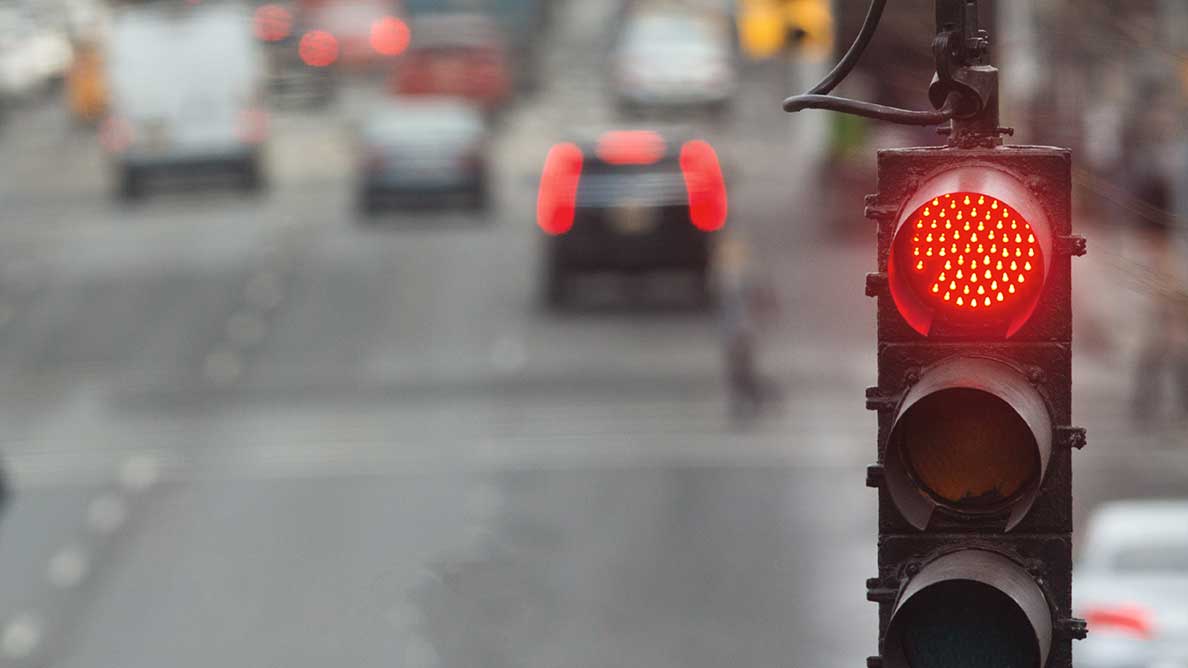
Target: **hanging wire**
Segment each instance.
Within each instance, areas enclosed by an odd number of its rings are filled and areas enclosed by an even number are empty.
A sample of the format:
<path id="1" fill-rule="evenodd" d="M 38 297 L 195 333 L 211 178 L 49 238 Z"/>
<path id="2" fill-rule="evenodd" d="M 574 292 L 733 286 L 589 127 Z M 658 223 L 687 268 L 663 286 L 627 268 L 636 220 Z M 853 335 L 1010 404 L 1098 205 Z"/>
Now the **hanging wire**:
<path id="1" fill-rule="evenodd" d="M 805 94 L 790 97 L 783 102 L 783 110 L 793 113 L 808 109 L 819 109 L 840 112 L 905 125 L 938 125 L 954 118 L 956 103 L 951 96 L 939 111 L 914 111 L 829 95 L 852 71 L 861 58 L 878 28 L 888 0 L 872 0 L 866 16 L 857 37 L 837 65 L 816 85 Z"/>

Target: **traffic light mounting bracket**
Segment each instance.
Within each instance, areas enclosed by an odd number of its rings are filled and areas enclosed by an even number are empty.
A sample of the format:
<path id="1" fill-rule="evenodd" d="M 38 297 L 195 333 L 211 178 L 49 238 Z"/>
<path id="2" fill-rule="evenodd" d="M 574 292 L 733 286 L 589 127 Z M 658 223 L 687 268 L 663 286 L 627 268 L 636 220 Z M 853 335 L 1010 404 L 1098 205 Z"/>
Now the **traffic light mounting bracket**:
<path id="1" fill-rule="evenodd" d="M 888 0 L 873 0 L 859 34 L 839 63 L 824 79 L 805 94 L 788 98 L 782 105 L 787 112 L 796 112 L 806 109 L 824 109 L 902 124 L 928 126 L 951 122 L 940 134 L 948 136 L 948 145 L 968 148 L 997 146 L 1001 143 L 1001 135 L 1012 135 L 1014 130 L 999 126 L 998 70 L 989 63 L 990 34 L 979 26 L 979 0 L 936 0 L 936 35 L 933 44 L 936 72 L 929 89 L 929 98 L 936 111 L 915 111 L 833 96 L 828 94 L 852 71 L 874 35 Z"/>

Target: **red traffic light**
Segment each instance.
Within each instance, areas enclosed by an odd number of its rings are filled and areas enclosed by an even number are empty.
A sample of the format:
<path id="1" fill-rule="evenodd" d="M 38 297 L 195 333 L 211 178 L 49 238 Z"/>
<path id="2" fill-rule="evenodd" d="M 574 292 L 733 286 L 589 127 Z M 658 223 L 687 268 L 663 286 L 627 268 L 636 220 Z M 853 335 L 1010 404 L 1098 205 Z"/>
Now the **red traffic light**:
<path id="1" fill-rule="evenodd" d="M 943 362 L 925 372 L 903 399 L 893 423 L 885 457 L 887 492 L 904 518 L 917 529 L 926 530 L 938 509 L 962 516 L 1006 515 L 1005 529 L 1011 529 L 1021 521 L 1035 501 L 1050 459 L 1052 446 L 1052 422 L 1046 403 L 1027 378 L 1005 363 L 979 358 L 962 357 Z"/>
<path id="2" fill-rule="evenodd" d="M 946 332 L 992 329 L 1005 338 L 1014 334 L 1029 319 L 1039 301 L 1048 272 L 1052 248 L 1051 230 L 1042 206 L 1023 184 L 1002 170 L 986 167 L 968 167 L 945 172 L 923 185 L 904 207 L 891 247 L 888 270 L 891 293 L 898 310 L 912 328 L 925 336 L 936 333 L 937 324 L 944 323 Z"/>

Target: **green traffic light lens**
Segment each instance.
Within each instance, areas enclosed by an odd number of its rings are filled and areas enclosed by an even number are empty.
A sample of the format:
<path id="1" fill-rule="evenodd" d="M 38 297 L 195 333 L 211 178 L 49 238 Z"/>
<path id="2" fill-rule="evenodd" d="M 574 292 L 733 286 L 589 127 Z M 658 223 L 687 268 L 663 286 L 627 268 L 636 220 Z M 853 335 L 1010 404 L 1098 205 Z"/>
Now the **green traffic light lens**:
<path id="1" fill-rule="evenodd" d="M 1034 630 L 1025 614 L 1011 598 L 997 589 L 982 583 L 962 580 L 939 583 L 920 592 L 902 612 L 900 643 L 908 665 L 915 668 L 1035 668 L 1040 664 Z"/>
<path id="2" fill-rule="evenodd" d="M 937 392 L 922 399 L 907 411 L 897 432 L 900 439 L 899 451 L 908 472 L 920 487 L 939 502 L 962 510 L 985 511 L 1000 507 L 1024 491 L 1037 476 L 1041 468 L 1035 437 L 1027 424 L 1009 404 L 990 393 L 968 388 L 954 388 Z"/>

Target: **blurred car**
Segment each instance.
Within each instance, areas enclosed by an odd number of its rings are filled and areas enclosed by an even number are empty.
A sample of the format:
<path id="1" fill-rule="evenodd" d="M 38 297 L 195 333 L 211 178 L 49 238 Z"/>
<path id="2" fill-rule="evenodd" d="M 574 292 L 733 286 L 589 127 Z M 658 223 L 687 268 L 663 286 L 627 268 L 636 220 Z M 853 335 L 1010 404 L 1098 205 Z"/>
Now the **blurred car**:
<path id="1" fill-rule="evenodd" d="M 727 214 L 727 192 L 718 158 L 712 146 L 703 140 L 683 140 L 652 131 L 608 131 L 592 142 L 558 144 L 549 151 L 542 173 L 537 206 L 537 223 L 547 235 L 543 280 L 546 303 L 558 306 L 566 300 L 570 278 L 576 274 L 594 272 L 642 273 L 657 270 L 683 269 L 695 273 L 703 295 L 708 295 L 712 234 L 724 226 Z"/>
<path id="2" fill-rule="evenodd" d="M 720 116 L 728 111 L 736 88 L 735 54 L 728 22 L 717 14 L 669 8 L 632 11 L 624 18 L 612 57 L 612 88 L 620 109 L 624 114 L 635 115 L 655 111 L 679 111 L 704 110 Z"/>
<path id="3" fill-rule="evenodd" d="M 19 101 L 47 89 L 51 83 L 64 77 L 73 59 L 73 50 L 66 34 L 53 26 L 40 24 L 30 14 L 12 6 L 0 6 L 0 97 L 7 101 Z"/>
<path id="4" fill-rule="evenodd" d="M 540 73 L 538 47 L 547 27 L 558 0 L 405 0 L 405 8 L 413 19 L 445 13 L 471 12 L 484 14 L 499 23 L 505 41 L 515 86 L 522 90 L 534 90 L 539 83 Z"/>
<path id="5" fill-rule="evenodd" d="M 348 69 L 368 69 L 389 66 L 408 44 L 408 28 L 401 17 L 403 13 L 401 3 L 394 0 L 299 0 L 296 19 L 306 35 L 311 31 L 321 31 L 330 35 L 335 41 L 337 51 L 335 62 Z"/>
<path id="6" fill-rule="evenodd" d="M 480 111 L 462 100 L 446 98 L 402 98 L 375 111 L 359 131 L 359 210 L 366 215 L 375 213 L 389 205 L 400 203 L 416 204 L 461 195 L 477 210 L 489 205 L 488 164 L 488 133 Z"/>
<path id="7" fill-rule="evenodd" d="M 495 112 L 507 102 L 512 91 L 512 76 L 499 25 L 489 17 L 471 14 L 441 14 L 414 20 L 412 28 L 413 36 L 411 45 L 394 74 L 393 90 L 399 95 L 450 95 L 470 100 L 488 112 Z"/>
<path id="8" fill-rule="evenodd" d="M 144 5 L 126 7 L 116 15 L 107 60 L 107 79 L 111 94 L 109 112 L 101 127 L 100 138 L 114 167 L 121 197 L 132 198 L 142 194 L 147 178 L 157 175 L 189 175 L 204 172 L 226 173 L 237 177 L 244 188 L 255 189 L 261 185 L 261 153 L 268 134 L 268 115 L 258 102 L 260 67 L 248 17 L 238 7 L 213 3 L 178 7 Z"/>
<path id="9" fill-rule="evenodd" d="M 1076 647 L 1077 665 L 1081 668 L 1188 668 L 1188 501 L 1151 500 L 1108 503 L 1096 510 L 1089 520 L 1086 537 L 1075 574 L 1074 611 L 1089 623 L 1089 636 Z"/>
<path id="10" fill-rule="evenodd" d="M 333 100 L 337 89 L 337 69 L 330 66 L 314 66 L 305 62 L 301 54 L 300 38 L 308 32 L 300 23 L 292 5 L 279 2 L 270 2 L 259 6 L 254 11 L 253 23 L 255 35 L 262 45 L 264 64 L 264 86 L 271 104 L 280 107 L 300 106 L 309 108 L 324 107 Z"/>

